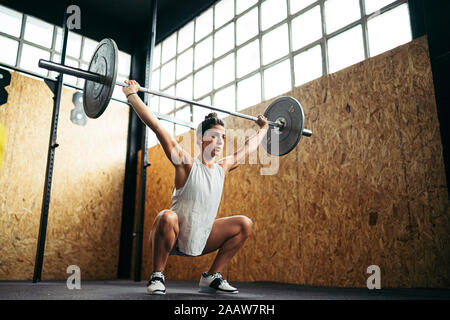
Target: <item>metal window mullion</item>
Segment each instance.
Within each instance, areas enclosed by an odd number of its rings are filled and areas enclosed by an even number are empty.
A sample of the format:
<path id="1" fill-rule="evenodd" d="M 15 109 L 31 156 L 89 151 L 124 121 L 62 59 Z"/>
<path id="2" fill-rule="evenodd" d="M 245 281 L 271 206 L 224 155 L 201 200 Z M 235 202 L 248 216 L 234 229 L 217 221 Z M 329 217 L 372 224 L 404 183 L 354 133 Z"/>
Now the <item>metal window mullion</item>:
<path id="1" fill-rule="evenodd" d="M 298 55 L 298 54 L 306 51 L 318 45 L 322 45 L 324 41 L 325 37 L 322 37 L 317 40 L 308 44 L 308 45 L 302 47 L 298 49 L 292 51 L 292 55 L 294 56 Z"/>
<path id="2" fill-rule="evenodd" d="M 232 20 L 236 19 L 236 20 L 240 18 L 255 8 L 255 7 L 259 7 L 260 5 L 263 1 L 259 0 L 259 1 L 245 10 L 239 14 L 235 16 L 236 17 Z M 235 8 L 235 13 L 237 10 L 237 6 Z M 237 4 L 237 0 L 236 3 Z"/>
<path id="3" fill-rule="evenodd" d="M 53 29 L 52 45 L 51 48 L 52 53 L 51 58 L 53 58 L 53 56 L 56 51 L 56 45 L 57 33 L 57 29 L 56 24 Z"/>
<path id="4" fill-rule="evenodd" d="M 57 29 L 56 25 L 54 25 L 53 30 L 52 44 L 51 49 L 50 60 L 53 61 L 54 61 L 54 57 L 56 52 L 56 45 L 57 33 Z M 47 75 L 50 77 L 51 73 L 49 70 Z"/>
<path id="5" fill-rule="evenodd" d="M 85 41 L 85 37 L 81 35 L 80 35 L 82 39 L 81 38 L 81 43 L 79 55 L 78 59 L 76 59 L 78 63 L 79 68 L 81 68 L 82 64 L 82 57 L 84 49 Z M 78 80 L 77 78 L 77 85 L 79 85 L 82 81 L 83 80 L 79 78 Z"/>
<path id="6" fill-rule="evenodd" d="M 25 40 L 18 39 L 21 41 L 25 44 L 31 46 L 32 46 L 45 51 L 51 52 L 53 51 L 52 49 L 41 45 L 36 43 Z"/>
<path id="7" fill-rule="evenodd" d="M 367 23 L 368 19 L 365 13 L 365 1 L 363 0 L 359 0 L 360 6 L 361 19 L 362 23 L 362 27 L 363 35 L 362 33 L 363 39 L 364 51 L 365 55 L 365 59 L 368 59 L 370 55 L 370 51 L 368 41 L 368 32 Z"/>
<path id="8" fill-rule="evenodd" d="M 22 52 L 24 40 L 24 34 L 26 25 L 27 15 L 23 14 L 21 29 L 19 40 L 19 44 L 18 49 L 16 63 L 16 67 L 20 67 Z"/>
<path id="9" fill-rule="evenodd" d="M 316 6 L 321 4 L 322 2 L 322 0 L 318 0 L 320 1 L 314 1 L 316 2 L 312 3 L 304 8 L 298 11 L 294 14 L 290 15 L 289 11 L 288 13 L 292 19 L 294 19 L 299 16 L 314 8 Z"/>
<path id="10" fill-rule="evenodd" d="M 261 31 L 262 35 L 264 35 L 276 29 L 286 23 L 290 22 L 294 19 L 301 15 L 301 14 L 297 14 L 294 16 L 292 16 L 288 14 L 286 18 L 274 24 L 268 28 L 263 31 Z M 313 5 L 315 6 L 308 6 L 309 10 L 313 8 L 317 5 Z M 289 12 L 290 5 L 287 6 L 287 11 Z M 302 14 L 306 12 L 307 10 L 301 10 Z M 287 2 L 289 4 L 289 0 L 286 0 Z"/>
<path id="11" fill-rule="evenodd" d="M 194 41 L 192 44 L 192 45 L 189 46 L 181 51 L 182 52 L 177 53 L 177 56 L 179 56 L 185 53 L 190 49 L 193 49 L 194 45 Z"/>
<path id="12" fill-rule="evenodd" d="M 162 50 L 163 44 L 164 43 L 160 42 L 159 57 L 158 67 L 161 68 L 162 66 Z"/>
<path id="13" fill-rule="evenodd" d="M 196 50 L 195 46 L 196 46 L 195 36 L 197 25 L 197 19 L 194 19 L 193 32 L 193 42 L 192 47 L 193 53 L 191 74 L 190 74 L 184 77 L 186 78 L 189 77 L 192 73 L 192 83 L 191 96 L 194 100 L 196 77 L 196 73 L 199 72 L 195 70 L 195 54 Z M 191 107 L 192 112 L 194 111 L 193 108 L 192 104 L 190 107 Z"/>
<path id="14" fill-rule="evenodd" d="M 322 66 L 323 70 L 322 71 L 322 75 L 327 75 L 329 72 L 329 68 L 328 49 L 328 45 L 326 35 L 325 4 L 325 0 L 320 0 L 319 2 L 321 14 L 322 24 L 322 37 L 321 41 L 322 53 Z"/>
<path id="15" fill-rule="evenodd" d="M 180 32 L 176 31 L 176 45 L 175 47 L 176 53 L 174 58 L 175 62 L 175 73 L 174 77 L 175 79 L 175 83 L 177 80 L 178 64 L 178 60 L 179 54 L 177 53 L 178 51 L 178 45 L 179 33 Z"/>
<path id="16" fill-rule="evenodd" d="M 260 94 L 261 101 L 265 101 L 265 91 L 264 93 L 265 87 L 264 80 L 265 80 L 264 76 L 263 67 L 263 62 L 262 57 L 263 59 L 262 50 L 263 45 L 262 42 L 262 36 L 263 36 L 262 32 L 262 28 L 261 23 L 262 25 L 261 18 L 261 5 L 262 1 L 258 1 L 258 6 L 257 4 L 258 10 L 258 34 L 257 38 L 259 39 L 260 43 L 260 66 L 258 71 L 260 72 L 260 84 L 261 96 Z"/>
<path id="17" fill-rule="evenodd" d="M 290 58 L 291 56 L 291 54 L 289 53 L 268 63 L 261 68 L 262 71 L 264 71 L 286 60 Z M 246 77 L 245 75 L 244 77 Z"/>
<path id="18" fill-rule="evenodd" d="M 196 27 L 194 30 L 194 42 L 197 43 L 198 43 L 202 41 L 208 37 L 214 34 L 215 33 L 214 24 L 214 16 L 215 6 L 213 9 L 213 18 L 212 16 L 213 22 L 212 31 L 201 38 L 200 37 L 197 41 L 196 37 L 196 33 L 195 35 Z M 200 15 L 194 19 L 196 25 L 197 20 Z M 208 7 L 208 9 L 203 12 L 205 12 L 210 9 Z M 227 24 L 226 22 L 225 26 Z"/>
<path id="19" fill-rule="evenodd" d="M 356 20 L 349 24 L 329 34 L 326 34 L 326 38 L 328 39 L 332 38 L 349 30 L 363 23 L 363 18 Z"/>
<path id="20" fill-rule="evenodd" d="M 221 86 L 217 88 L 212 90 L 210 93 L 214 94 L 234 84 L 235 84 L 236 80 L 232 80 L 234 81 L 227 82 L 226 84 L 222 85 Z M 246 78 L 247 74 L 245 77 L 242 78 Z M 206 93 L 205 95 L 207 95 Z"/>
<path id="21" fill-rule="evenodd" d="M 287 18 L 288 32 L 289 52 L 290 67 L 291 79 L 291 89 L 292 91 L 295 87 L 295 73 L 293 57 L 292 33 L 292 19 L 290 16 L 290 1 L 286 0 L 287 8 Z"/>
<path id="22" fill-rule="evenodd" d="M 392 2 L 385 6 L 381 8 L 376 11 L 369 14 L 366 14 L 364 10 L 364 15 L 367 16 L 368 20 L 369 20 L 375 17 L 383 14 L 403 4 L 408 3 L 408 0 L 399 0 Z M 365 10 L 365 6 L 364 4 L 364 8 Z"/>
<path id="23" fill-rule="evenodd" d="M 20 36 L 18 37 L 11 35 L 7 33 L 5 33 L 1 31 L 0 32 L 0 36 L 2 36 L 16 41 L 20 41 Z"/>
<path id="24" fill-rule="evenodd" d="M 175 55 L 174 59 L 175 67 L 174 81 L 175 81 L 173 85 L 174 87 L 175 97 L 177 94 L 177 84 L 180 82 L 177 82 L 177 76 L 178 58 L 178 41 L 179 33 L 180 32 L 176 31 L 176 36 Z M 176 115 L 177 107 L 176 101 L 173 101 L 173 109 L 174 115 Z M 176 127 L 177 125 L 175 123 L 174 128 L 174 136 L 176 133 Z"/>
<path id="25" fill-rule="evenodd" d="M 325 36 L 327 40 L 328 40 L 337 36 L 359 25 L 362 23 L 362 20 L 360 19 L 351 23 L 332 33 L 328 34 Z"/>
<path id="26" fill-rule="evenodd" d="M 193 22 L 193 27 L 192 44 L 181 53 L 178 54 L 180 55 L 186 52 L 191 49 L 192 49 L 192 60 L 191 71 L 181 79 L 180 79 L 176 81 L 181 81 L 180 82 L 189 77 L 192 76 L 191 97 L 192 99 L 194 96 L 194 84 L 195 80 L 194 75 L 194 67 L 195 55 L 194 57 L 195 51 L 195 34 L 196 20 L 195 18 Z M 192 105 L 189 105 L 189 107 L 191 115 L 191 122 L 195 121 L 194 120 L 194 109 Z"/>
<path id="27" fill-rule="evenodd" d="M 237 0 L 234 0 L 234 17 L 233 21 L 234 25 L 234 48 L 233 50 L 235 59 L 234 74 L 234 89 L 235 93 L 234 100 L 234 111 L 238 111 L 238 102 L 237 77 L 237 25 L 235 21 L 237 8 Z"/>
<path id="28" fill-rule="evenodd" d="M 261 72 L 262 68 L 260 67 L 251 72 L 246 74 L 243 76 L 237 79 L 236 78 L 237 82 L 240 82 L 249 78 Z"/>
<path id="29" fill-rule="evenodd" d="M 211 35 L 212 39 L 212 53 L 211 51 L 212 57 L 212 75 L 211 73 L 212 80 L 211 78 L 212 84 L 212 90 L 211 94 L 212 94 L 211 100 L 211 104 L 214 105 L 215 101 L 215 61 L 216 61 L 214 56 L 215 42 L 215 19 L 214 19 L 216 7 L 214 6 L 213 6 L 212 10 L 213 20 L 213 26 Z"/>
<path id="30" fill-rule="evenodd" d="M 251 38 L 240 44 L 235 46 L 235 49 L 236 51 L 244 47 L 250 43 L 257 39 L 260 39 L 260 34 L 256 35 Z M 223 56 L 226 54 L 222 55 Z M 235 40 L 237 41 L 237 39 Z M 237 44 L 237 42 L 235 43 Z"/>

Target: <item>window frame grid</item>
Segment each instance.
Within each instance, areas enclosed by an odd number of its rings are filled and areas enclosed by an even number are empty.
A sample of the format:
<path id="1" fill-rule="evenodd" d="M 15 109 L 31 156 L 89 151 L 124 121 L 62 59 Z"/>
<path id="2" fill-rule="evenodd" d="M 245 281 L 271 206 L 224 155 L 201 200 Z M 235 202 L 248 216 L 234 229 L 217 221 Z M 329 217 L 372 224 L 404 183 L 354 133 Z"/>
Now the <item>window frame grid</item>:
<path id="1" fill-rule="evenodd" d="M 177 57 L 188 50 L 193 49 L 192 71 L 179 79 L 175 78 L 175 82 L 163 88 L 160 87 L 161 75 L 159 78 L 158 91 L 164 91 L 191 76 L 193 77 L 192 97 L 194 97 L 195 77 L 196 73 L 200 72 L 211 65 L 213 70 L 211 80 L 213 83 L 215 72 L 214 64 L 229 54 L 233 53 L 235 61 L 234 72 L 234 80 L 226 83 L 216 89 L 212 85 L 212 90 L 206 94 L 193 100 L 200 101 L 210 96 L 213 106 L 215 94 L 229 86 L 234 84 L 235 92 L 235 111 L 239 109 L 238 102 L 238 83 L 259 73 L 261 78 L 261 101 L 265 101 L 265 85 L 264 70 L 269 68 L 287 59 L 290 61 L 291 83 L 291 90 L 295 88 L 295 74 L 294 57 L 318 45 L 321 47 L 322 61 L 322 76 L 329 75 L 329 69 L 328 41 L 332 38 L 349 30 L 359 25 L 362 25 L 362 37 L 364 49 L 364 59 L 370 58 L 370 52 L 368 32 L 368 21 L 397 7 L 408 2 L 408 0 L 396 0 L 389 4 L 370 14 L 366 14 L 365 5 L 365 0 L 359 0 L 360 12 L 360 18 L 330 33 L 326 33 L 326 25 L 325 2 L 328 0 L 317 0 L 293 14 L 290 14 L 290 0 L 286 0 L 287 18 L 280 21 L 263 31 L 262 32 L 261 5 L 266 0 L 259 0 L 254 4 L 239 14 L 236 14 L 237 7 L 236 0 L 234 0 L 234 17 L 218 28 L 215 28 L 215 19 L 213 18 L 213 24 L 212 31 L 204 36 L 200 39 L 195 39 L 195 34 L 197 26 L 197 19 L 203 12 L 200 15 L 194 18 L 194 25 L 193 29 L 194 37 L 193 43 L 182 51 L 178 53 L 178 35 L 179 31 L 184 25 L 177 30 L 177 52 L 174 58 L 177 64 Z M 292 20 L 312 9 L 319 4 L 322 23 L 322 37 L 317 40 L 293 51 L 293 40 Z M 289 44 L 289 53 L 265 65 L 263 63 L 262 57 L 263 45 L 262 40 L 263 36 L 284 24 L 287 24 Z M 259 46 L 260 64 L 258 68 L 247 74 L 241 77 L 237 77 L 237 51 L 255 40 L 259 40 Z M 236 21 L 243 16 L 255 8 L 258 8 L 258 34 L 249 39 L 237 46 L 237 31 Z M 214 58 L 215 34 L 230 24 L 234 22 L 234 48 L 224 53 Z M 195 69 L 195 46 L 208 37 L 212 37 L 212 60 L 198 69 Z M 152 71 L 160 70 L 160 75 L 163 66 L 172 60 L 162 63 L 162 50 L 161 53 L 159 66 Z M 175 113 L 187 105 L 177 107 L 170 113 Z M 173 34 L 171 34 L 157 44 L 162 47 L 162 42 Z M 213 4 L 213 17 L 215 16 L 216 4 Z M 193 118 L 191 105 L 191 122 Z M 192 20 L 184 24 L 188 25 Z"/>
<path id="2" fill-rule="evenodd" d="M 261 5 L 266 0 L 259 0 L 241 13 L 237 14 L 237 0 L 234 0 L 234 17 L 216 29 L 215 24 L 216 4 L 213 4 L 213 21 L 212 31 L 199 39 L 194 39 L 197 26 L 197 20 L 200 15 L 193 19 L 193 43 L 182 51 L 178 53 L 179 28 L 176 32 L 176 41 L 175 56 L 162 64 L 162 42 L 173 34 L 171 34 L 157 44 L 160 46 L 159 65 L 152 72 L 159 69 L 160 73 L 157 91 L 163 91 L 175 85 L 175 90 L 178 83 L 191 76 L 193 77 L 192 96 L 194 98 L 195 74 L 212 65 L 212 82 L 214 81 L 215 69 L 215 63 L 233 52 L 235 62 L 234 69 L 234 80 L 216 88 L 212 87 L 212 91 L 196 99 L 198 101 L 210 97 L 213 105 L 216 92 L 234 84 L 235 92 L 235 110 L 238 110 L 238 83 L 260 72 L 261 80 L 261 101 L 266 101 L 264 71 L 288 58 L 290 62 L 291 78 L 291 89 L 295 88 L 295 78 L 294 57 L 299 54 L 308 50 L 317 45 L 321 45 L 322 53 L 322 75 L 329 74 L 328 40 L 361 24 L 364 49 L 364 59 L 369 59 L 370 53 L 368 30 L 368 21 L 397 7 L 408 2 L 408 0 L 397 0 L 370 14 L 365 13 L 365 0 L 359 0 L 361 14 L 359 19 L 331 33 L 326 33 L 325 0 L 318 0 L 293 14 L 290 14 L 290 0 L 286 0 L 287 17 L 262 32 Z M 322 37 L 315 41 L 303 47 L 293 51 L 292 38 L 292 20 L 313 8 L 319 5 L 322 19 Z M 289 53 L 263 66 L 262 57 L 262 36 L 287 23 L 289 44 Z M 22 13 L 22 18 L 20 36 L 16 37 L 0 31 L 0 35 L 18 42 L 15 68 L 21 65 L 23 46 L 28 45 L 49 52 L 51 61 L 57 55 L 61 54 L 56 48 L 58 27 L 54 25 L 53 30 L 52 47 L 48 48 L 24 39 L 26 23 L 29 15 Z M 259 40 L 259 47 L 260 63 L 259 68 L 239 78 L 237 74 L 237 51 L 255 40 Z M 236 21 L 255 8 L 258 8 L 258 34 L 238 46 L 236 45 L 237 33 Z M 215 34 L 230 24 L 234 22 L 234 48 L 214 58 Z M 195 68 L 195 46 L 208 37 L 212 37 L 212 60 L 197 70 Z M 192 71 L 179 79 L 176 78 L 178 57 L 189 49 L 193 49 Z M 161 88 L 161 68 L 175 58 L 175 81 L 164 88 Z M 65 57 L 77 61 L 80 67 L 84 64 L 89 64 L 89 61 L 85 61 L 82 57 L 86 37 L 82 36 L 79 57 L 76 58 L 67 54 Z M 176 105 L 170 114 L 174 114 L 188 105 L 178 107 Z M 117 74 L 121 77 L 128 78 L 130 74 Z M 82 79 L 78 79 L 76 85 L 80 85 Z M 47 77 L 51 77 L 51 72 L 47 71 Z M 193 117 L 191 105 L 191 122 Z"/>
<path id="3" fill-rule="evenodd" d="M 57 40 L 57 32 L 59 27 L 53 24 L 53 28 L 52 43 L 51 48 L 46 47 L 24 39 L 25 30 L 27 19 L 29 15 L 22 13 L 22 17 L 21 28 L 19 37 L 16 37 L 7 33 L 0 31 L 0 36 L 17 41 L 18 43 L 18 47 L 16 55 L 16 61 L 15 65 L 9 65 L 15 68 L 20 68 L 22 58 L 23 46 L 26 45 L 43 50 L 50 53 L 50 60 L 53 61 L 55 55 L 61 55 L 60 51 L 56 50 Z M 82 64 L 89 64 L 90 61 L 83 60 L 82 55 L 84 48 L 85 39 L 86 37 L 80 34 L 81 38 L 80 54 L 78 58 L 76 58 L 66 53 L 66 58 L 69 58 L 74 61 L 78 62 L 79 68 L 82 68 Z M 54 78 L 52 75 L 52 71 L 48 71 L 44 77 L 50 78 Z M 83 80 L 78 77 L 76 86 L 80 86 Z M 119 73 L 118 76 L 128 78 L 130 74 L 123 74 Z M 6 66 L 10 64 L 5 63 Z M 43 19 L 35 18 L 41 20 Z"/>

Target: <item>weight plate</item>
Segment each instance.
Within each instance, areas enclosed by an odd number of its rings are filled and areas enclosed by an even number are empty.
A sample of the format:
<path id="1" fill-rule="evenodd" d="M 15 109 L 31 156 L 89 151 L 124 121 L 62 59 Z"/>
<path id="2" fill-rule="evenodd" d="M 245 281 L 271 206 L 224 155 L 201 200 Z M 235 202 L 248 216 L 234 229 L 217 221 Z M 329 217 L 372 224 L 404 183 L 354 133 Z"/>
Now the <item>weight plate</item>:
<path id="1" fill-rule="evenodd" d="M 83 105 L 86 115 L 91 118 L 96 118 L 100 117 L 107 107 L 111 98 L 115 87 L 117 74 L 118 48 L 113 39 L 103 39 L 98 45 L 90 62 L 89 71 L 100 74 L 104 76 L 104 81 L 101 83 L 85 80 L 83 96 Z"/>
<path id="2" fill-rule="evenodd" d="M 263 140 L 263 146 L 268 153 L 277 156 L 282 156 L 288 153 L 297 146 L 302 136 L 304 128 L 304 113 L 301 104 L 295 99 L 291 97 L 280 97 L 270 104 L 264 114 L 267 119 L 274 122 L 281 121 L 285 123 L 285 126 L 281 129 L 272 125 Z"/>

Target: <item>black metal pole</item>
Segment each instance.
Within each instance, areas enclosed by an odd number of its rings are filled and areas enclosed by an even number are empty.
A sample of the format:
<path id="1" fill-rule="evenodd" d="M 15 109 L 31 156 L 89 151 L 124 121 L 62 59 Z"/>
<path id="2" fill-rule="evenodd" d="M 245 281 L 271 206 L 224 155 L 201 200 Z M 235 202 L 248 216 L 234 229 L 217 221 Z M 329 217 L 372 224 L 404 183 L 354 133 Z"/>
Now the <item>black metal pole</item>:
<path id="1" fill-rule="evenodd" d="M 49 208 L 50 202 L 51 188 L 55 149 L 57 146 L 57 128 L 63 83 L 63 74 L 60 74 L 57 78 L 56 84 L 53 88 L 54 99 L 54 104 L 48 151 L 45 183 L 41 210 L 41 214 L 39 231 L 33 279 L 33 283 L 41 281 L 41 277 L 43 264 L 45 245 Z M 67 24 L 66 26 L 67 14 L 68 13 L 64 12 L 63 24 L 62 28 L 63 36 L 63 42 L 61 56 L 61 64 L 65 64 L 65 59 L 68 35 Z"/>
<path id="2" fill-rule="evenodd" d="M 147 128 L 144 124 L 142 127 L 141 150 L 140 174 L 141 176 L 138 192 L 139 192 L 139 205 L 136 235 L 137 233 L 136 243 L 135 264 L 134 281 L 141 281 L 143 235 L 144 229 L 145 207 L 146 183 L 146 169 L 148 165 L 148 152 L 147 148 L 148 142 L 147 133 Z M 152 55 L 154 50 L 156 35 L 157 5 L 157 0 L 152 0 L 152 19 L 150 23 L 150 35 L 148 42 L 146 57 L 146 62 L 145 87 L 151 87 L 151 83 Z M 148 106 L 148 94 L 144 97 L 144 101 Z"/>

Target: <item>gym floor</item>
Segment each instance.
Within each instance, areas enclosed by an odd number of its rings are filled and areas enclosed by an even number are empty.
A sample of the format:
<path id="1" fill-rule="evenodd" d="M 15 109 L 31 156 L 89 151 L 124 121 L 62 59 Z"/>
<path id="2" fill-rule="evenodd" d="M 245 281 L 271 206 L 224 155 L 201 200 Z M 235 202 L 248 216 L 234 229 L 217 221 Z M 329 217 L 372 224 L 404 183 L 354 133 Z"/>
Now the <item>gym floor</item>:
<path id="1" fill-rule="evenodd" d="M 6 281 L 0 282 L 0 300 L 450 300 L 450 290 L 438 289 L 393 289 L 389 288 L 378 290 L 371 290 L 360 288 L 315 287 L 271 282 L 249 282 L 233 283 L 241 292 L 236 295 L 218 295 L 202 294 L 197 291 L 198 281 L 167 281 L 167 294 L 162 296 L 146 294 L 145 287 L 146 281 L 136 282 L 129 280 L 111 280 L 109 281 L 81 281 L 81 289 L 68 290 L 65 281 L 47 281 L 36 283 L 29 281 Z"/>

